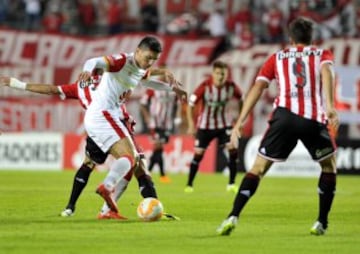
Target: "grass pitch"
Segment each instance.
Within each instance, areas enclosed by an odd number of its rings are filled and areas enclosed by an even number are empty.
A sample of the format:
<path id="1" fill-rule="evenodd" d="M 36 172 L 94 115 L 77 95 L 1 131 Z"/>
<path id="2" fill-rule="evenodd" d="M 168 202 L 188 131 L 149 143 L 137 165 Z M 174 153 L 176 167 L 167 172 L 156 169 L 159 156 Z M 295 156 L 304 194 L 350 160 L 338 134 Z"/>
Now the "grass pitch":
<path id="1" fill-rule="evenodd" d="M 129 221 L 100 221 L 95 218 L 102 203 L 100 197 L 95 194 L 94 190 L 104 177 L 105 173 L 94 172 L 78 203 L 75 216 L 61 219 L 58 215 L 67 203 L 74 172 L 46 172 L 0 171 L 0 254 L 45 253 L 84 253 L 88 254 L 97 253 L 165 253 L 169 254 L 184 253 L 190 254 L 233 253 L 321 253 L 352 254 L 360 252 L 360 178 L 353 176 L 339 176 L 336 196 L 330 218 L 329 230 L 325 236 L 310 236 L 309 229 L 317 217 L 317 178 L 264 178 L 256 194 L 245 209 L 235 231 L 229 236 L 217 236 L 215 230 L 229 212 L 234 198 L 234 194 L 226 193 L 225 188 L 227 180 L 223 175 L 198 175 L 195 181 L 195 193 L 185 195 L 183 191 L 186 180 L 185 175 L 172 175 L 172 184 L 160 184 L 157 175 L 153 176 L 159 196 L 167 211 L 181 217 L 181 221 L 162 221 L 147 223 L 137 220 L 136 207 L 141 199 L 134 179 L 119 203 L 122 214 L 128 217 Z M 242 178 L 241 173 L 237 178 L 238 184 Z"/>

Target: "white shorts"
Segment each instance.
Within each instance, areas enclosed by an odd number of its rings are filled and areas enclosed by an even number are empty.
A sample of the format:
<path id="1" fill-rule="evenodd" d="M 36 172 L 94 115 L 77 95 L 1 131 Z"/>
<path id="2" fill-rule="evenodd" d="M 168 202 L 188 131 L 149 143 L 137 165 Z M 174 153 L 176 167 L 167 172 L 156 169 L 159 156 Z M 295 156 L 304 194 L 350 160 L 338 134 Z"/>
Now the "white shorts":
<path id="1" fill-rule="evenodd" d="M 119 140 L 126 137 L 131 139 L 130 135 L 128 130 L 121 120 L 120 121 L 119 108 L 115 111 L 91 111 L 87 110 L 85 114 L 84 123 L 85 128 L 88 135 L 98 146 L 104 153 L 108 152 L 112 145 Z"/>

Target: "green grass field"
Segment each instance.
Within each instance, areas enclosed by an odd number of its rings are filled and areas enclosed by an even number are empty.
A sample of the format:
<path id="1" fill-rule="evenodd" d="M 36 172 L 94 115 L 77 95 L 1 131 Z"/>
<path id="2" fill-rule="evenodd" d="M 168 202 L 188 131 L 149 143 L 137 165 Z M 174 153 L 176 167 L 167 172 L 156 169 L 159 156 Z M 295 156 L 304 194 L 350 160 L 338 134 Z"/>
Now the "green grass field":
<path id="1" fill-rule="evenodd" d="M 68 199 L 74 172 L 48 172 L 0 171 L 0 254 L 43 253 L 128 253 L 194 253 L 199 254 L 222 253 L 319 253 L 354 254 L 360 252 L 360 177 L 340 176 L 338 182 L 337 193 L 330 218 L 329 230 L 325 236 L 310 236 L 309 230 L 317 215 L 317 196 L 316 192 L 317 178 L 264 178 L 257 193 L 245 209 L 237 227 L 231 236 L 220 237 L 215 234 L 215 230 L 228 213 L 235 195 L 225 192 L 226 178 L 222 175 L 198 175 L 195 181 L 195 192 L 191 194 L 182 193 L 187 176 L 181 175 L 171 176 L 173 181 L 170 185 L 158 183 L 158 175 L 154 176 L 158 193 L 167 211 L 181 217 L 181 221 L 163 221 L 148 223 L 137 220 L 136 207 L 141 199 L 137 189 L 137 184 L 134 179 L 119 204 L 122 214 L 128 217 L 129 221 L 100 221 L 95 218 L 103 201 L 93 191 L 106 174 L 94 172 L 87 187 L 79 200 L 75 216 L 68 218 L 62 218 L 58 216 Z M 242 175 L 238 175 L 236 182 L 240 182 Z"/>

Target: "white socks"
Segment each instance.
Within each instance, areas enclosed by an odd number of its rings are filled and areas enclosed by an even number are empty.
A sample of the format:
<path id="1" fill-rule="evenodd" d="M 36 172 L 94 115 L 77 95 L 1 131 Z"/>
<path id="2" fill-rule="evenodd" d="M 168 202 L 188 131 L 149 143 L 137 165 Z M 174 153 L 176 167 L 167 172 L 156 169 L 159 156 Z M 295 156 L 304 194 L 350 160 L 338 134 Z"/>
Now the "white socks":
<path id="1" fill-rule="evenodd" d="M 127 173 L 131 168 L 132 166 L 132 161 L 127 157 L 121 157 L 113 162 L 110 168 L 110 170 L 105 179 L 103 183 L 104 183 L 105 188 L 112 191 L 117 184 Z"/>

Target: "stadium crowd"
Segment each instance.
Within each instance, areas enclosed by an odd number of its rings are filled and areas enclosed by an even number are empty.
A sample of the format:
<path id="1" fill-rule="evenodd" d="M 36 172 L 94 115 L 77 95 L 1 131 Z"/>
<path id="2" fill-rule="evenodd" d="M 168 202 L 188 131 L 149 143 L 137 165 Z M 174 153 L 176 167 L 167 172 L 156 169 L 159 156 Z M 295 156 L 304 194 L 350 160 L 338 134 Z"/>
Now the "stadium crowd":
<path id="1" fill-rule="evenodd" d="M 0 0 L 0 27 L 52 33 L 59 33 L 88 36 L 97 36 L 110 35 L 128 32 L 151 32 L 151 33 L 184 35 L 197 37 L 204 36 L 222 37 L 229 47 L 247 48 L 256 43 L 278 43 L 286 40 L 284 28 L 296 17 L 303 16 L 314 20 L 319 24 L 316 30 L 315 38 L 320 40 L 336 37 L 360 37 L 360 0 L 257 0 L 251 1 L 247 0 L 233 1 L 232 7 L 225 6 L 227 1 L 193 1 L 189 0 L 175 1 L 150 0 L 142 1 L 108 0 Z M 184 4 L 171 8 L 170 4 L 184 3 Z"/>

